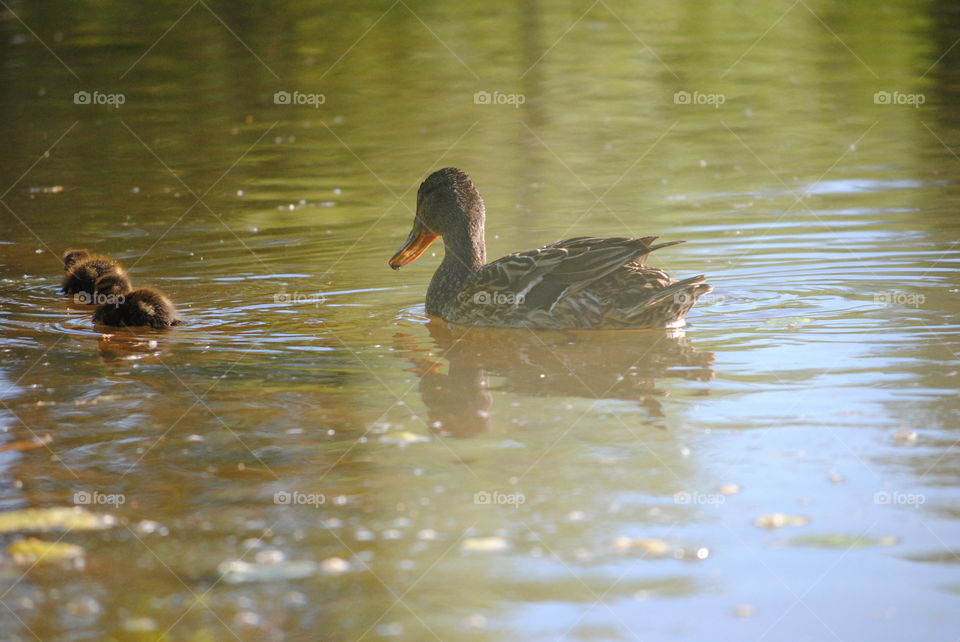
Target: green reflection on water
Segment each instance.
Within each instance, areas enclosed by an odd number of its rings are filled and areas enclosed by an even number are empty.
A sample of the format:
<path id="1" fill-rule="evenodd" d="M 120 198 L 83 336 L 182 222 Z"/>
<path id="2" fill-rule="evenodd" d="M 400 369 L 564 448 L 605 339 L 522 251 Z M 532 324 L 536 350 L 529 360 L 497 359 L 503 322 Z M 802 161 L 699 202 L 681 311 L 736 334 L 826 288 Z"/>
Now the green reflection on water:
<path id="1" fill-rule="evenodd" d="M 788 3 L 406 4 L 339 5 L 312 3 L 207 4 L 13 3 L 0 24 L 0 115 L 4 133 L 2 266 L 3 423 L 11 443 L 51 434 L 49 448 L 3 452 L 4 509 L 71 505 L 78 490 L 124 494 L 124 505 L 102 507 L 124 521 L 107 533 L 68 533 L 63 540 L 85 548 L 86 570 L 0 567 L 11 588 L 3 600 L 19 618 L 1 618 L 4 637 L 122 638 L 134 624 L 175 639 L 273 636 L 458 638 L 477 628 L 476 639 L 789 637 L 802 634 L 879 639 L 956 630 L 948 549 L 957 534 L 955 443 L 956 393 L 956 187 L 957 17 L 947 4 Z M 407 232 L 419 180 L 442 164 L 469 170 L 487 200 L 490 257 L 579 234 L 644 235 L 689 240 L 656 259 L 676 276 L 709 273 L 717 295 L 694 310 L 686 337 L 644 333 L 594 335 L 460 334 L 422 319 L 422 300 L 436 257 L 394 274 L 385 263 Z M 55 293 L 59 251 L 78 244 L 113 254 L 130 266 L 133 279 L 171 292 L 191 324 L 166 335 L 101 337 Z M 291 561 L 343 558 L 351 570 L 299 580 L 229 585 L 217 581 L 217 564 L 234 558 L 267 565 L 281 553 Z M 775 512 L 810 516 L 799 542 L 834 537 L 902 542 L 889 548 L 784 547 L 795 536 L 753 528 L 757 516 Z M 663 539 L 680 560 L 617 550 L 616 537 Z M 321 107 L 273 104 L 276 91 L 324 94 Z M 76 91 L 124 94 L 122 107 L 74 104 Z M 322 507 L 276 504 L 276 492 L 323 494 Z M 882 91 L 924 95 L 923 106 L 875 104 Z M 475 103 L 479 91 L 523 96 L 522 106 Z M 524 494 L 521 506 L 475 504 L 483 493 Z M 720 106 L 675 103 L 677 93 L 724 96 Z M 877 492 L 925 497 L 922 506 L 876 502 Z M 489 538 L 504 551 L 470 551 L 470 538 Z M 738 604 L 755 604 L 755 615 L 741 622 L 731 615 Z M 885 305 L 901 293 L 923 303 Z M 790 608 L 799 594 L 810 609 Z"/>

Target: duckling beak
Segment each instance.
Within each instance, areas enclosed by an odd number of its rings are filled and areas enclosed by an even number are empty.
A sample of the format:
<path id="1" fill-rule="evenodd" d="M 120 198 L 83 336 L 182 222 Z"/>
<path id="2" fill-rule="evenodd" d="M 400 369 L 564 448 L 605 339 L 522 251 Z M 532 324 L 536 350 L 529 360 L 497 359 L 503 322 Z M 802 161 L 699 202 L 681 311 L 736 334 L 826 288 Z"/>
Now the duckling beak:
<path id="1" fill-rule="evenodd" d="M 422 255 L 426 250 L 439 236 L 420 223 L 415 221 L 413 229 L 404 244 L 393 256 L 389 261 L 389 265 L 395 270 L 414 261 Z"/>

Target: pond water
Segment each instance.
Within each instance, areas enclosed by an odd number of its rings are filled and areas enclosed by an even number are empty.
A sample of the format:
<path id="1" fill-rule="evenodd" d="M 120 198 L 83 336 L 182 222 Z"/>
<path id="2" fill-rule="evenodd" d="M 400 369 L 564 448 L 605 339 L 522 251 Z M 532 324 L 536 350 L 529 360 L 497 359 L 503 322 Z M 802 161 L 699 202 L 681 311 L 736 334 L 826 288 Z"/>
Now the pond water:
<path id="1" fill-rule="evenodd" d="M 960 14 L 950 2 L 781 2 L 407 3 L 312 2 L 8 3 L 0 13 L 0 124 L 4 139 L 0 178 L 0 511 L 76 506 L 116 520 L 103 530 L 0 528 L 0 637 L 9 640 L 435 639 L 569 640 L 955 640 L 960 629 L 960 459 L 958 455 L 960 167 Z M 408 233 L 418 184 L 430 171 L 453 164 L 469 172 L 486 199 L 489 258 L 574 236 L 656 236 L 688 243 L 659 251 L 650 261 L 678 277 L 707 273 L 716 290 L 693 308 L 686 331 L 552 333 L 451 327 L 423 315 L 424 292 L 443 250 L 438 246 L 399 273 L 385 263 Z M 189 323 L 170 332 L 97 333 L 86 309 L 58 294 L 62 250 L 85 246 L 121 259 L 135 282 L 163 288 Z M 14 563 L 16 544 L 28 536 L 82 547 L 82 559 Z"/>

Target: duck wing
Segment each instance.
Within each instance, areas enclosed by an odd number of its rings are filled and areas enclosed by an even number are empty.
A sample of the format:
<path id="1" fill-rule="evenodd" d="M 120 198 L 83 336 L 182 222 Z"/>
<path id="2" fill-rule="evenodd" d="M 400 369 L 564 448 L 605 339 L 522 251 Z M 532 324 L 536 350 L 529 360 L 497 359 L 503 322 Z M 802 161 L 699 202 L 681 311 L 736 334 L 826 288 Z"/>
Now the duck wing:
<path id="1" fill-rule="evenodd" d="M 577 237 L 560 241 L 535 250 L 513 253 L 482 267 L 461 291 L 444 317 L 454 322 L 469 323 L 484 323 L 487 316 L 505 321 L 508 316 L 547 312 L 561 300 L 585 289 L 595 282 L 609 276 L 627 266 L 643 267 L 648 254 L 654 250 L 681 242 L 655 244 L 656 235 L 634 239 L 617 237 L 609 238 Z"/>

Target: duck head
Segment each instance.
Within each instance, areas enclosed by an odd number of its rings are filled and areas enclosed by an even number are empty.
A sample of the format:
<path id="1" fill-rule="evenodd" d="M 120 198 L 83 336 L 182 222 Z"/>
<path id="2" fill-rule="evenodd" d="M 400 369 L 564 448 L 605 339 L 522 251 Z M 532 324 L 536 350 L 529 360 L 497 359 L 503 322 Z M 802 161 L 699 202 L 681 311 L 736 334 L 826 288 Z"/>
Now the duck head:
<path id="1" fill-rule="evenodd" d="M 432 173 L 420 186 L 417 197 L 417 208 L 412 230 L 404 244 L 389 261 L 391 268 L 397 269 L 414 261 L 422 255 L 437 238 L 443 237 L 448 256 L 453 252 L 461 262 L 482 265 L 485 259 L 484 240 L 485 205 L 482 198 L 468 175 L 457 168 L 445 168 Z"/>

